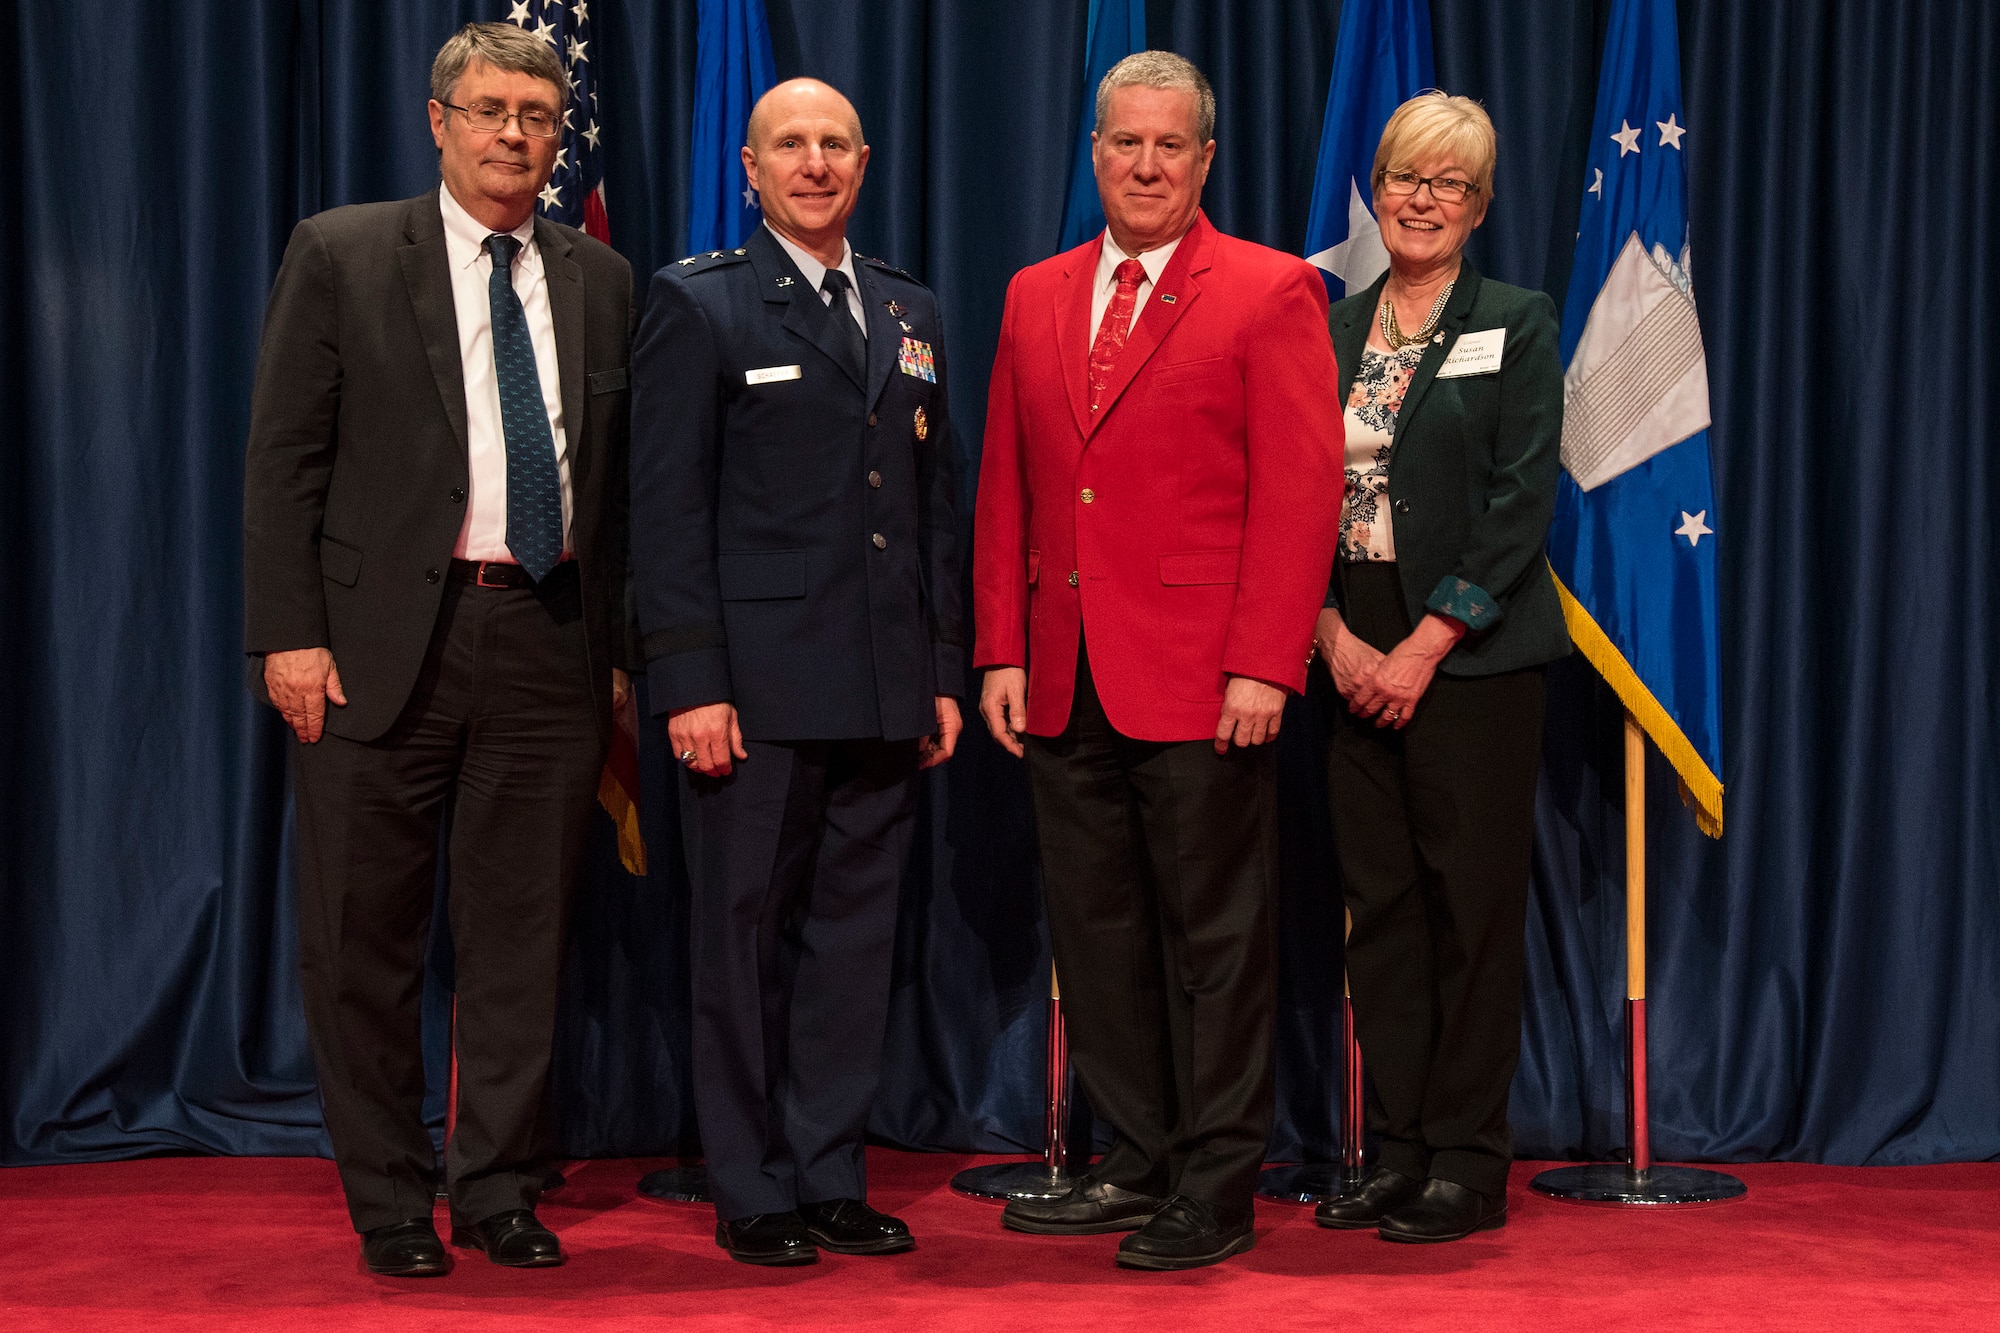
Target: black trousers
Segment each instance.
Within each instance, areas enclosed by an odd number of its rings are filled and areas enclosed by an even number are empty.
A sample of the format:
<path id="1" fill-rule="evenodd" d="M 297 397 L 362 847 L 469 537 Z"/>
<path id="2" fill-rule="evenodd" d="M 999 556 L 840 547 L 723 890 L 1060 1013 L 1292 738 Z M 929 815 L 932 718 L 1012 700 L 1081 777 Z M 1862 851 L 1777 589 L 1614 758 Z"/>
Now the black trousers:
<path id="1" fill-rule="evenodd" d="M 1529 883 L 1535 789 L 1544 715 L 1545 670 L 1536 667 L 1477 679 L 1436 675 L 1401 732 L 1355 716 L 1327 689 L 1329 799 L 1351 929 L 1346 955 L 1359 1041 L 1369 1079 L 1368 1128 L 1380 1138 L 1380 1164 L 1412 1177 L 1438 1177 L 1492 1196 L 1503 1196 L 1513 1151 L 1506 1110 L 1521 1036 L 1525 914 Z M 1411 631 L 1394 563 L 1342 564 L 1348 626 L 1365 641 L 1386 652 Z"/>
<path id="2" fill-rule="evenodd" d="M 693 1070 L 697 1113 L 718 1217 L 725 1221 L 790 1210 L 804 1203 L 867 1197 L 863 1138 L 880 1079 L 901 878 L 916 820 L 919 758 L 916 741 L 745 742 L 748 757 L 722 779 L 682 772 L 682 826 L 692 887 Z"/>
<path id="3" fill-rule="evenodd" d="M 1134 740 L 1114 730 L 1095 691 L 1086 654 L 1080 651 L 1072 715 L 1060 736 L 1027 738 L 1027 757 L 1039 835 L 1048 917 L 1074 1069 L 1092 1107 L 1115 1130 L 1115 1143 L 1090 1174 L 1113 1185 L 1153 1195 L 1183 1194 L 1230 1210 L 1250 1208 L 1272 1125 L 1276 954 L 1275 746 L 1215 752 L 1211 740 L 1167 743 Z"/>
<path id="4" fill-rule="evenodd" d="M 319 1073 L 328 1130 L 356 1231 L 432 1215 L 437 1171 L 421 1109 L 425 1086 L 420 1045 L 420 999 L 436 880 L 440 819 L 452 798 L 449 906 L 457 979 L 458 1116 L 445 1170 L 452 1219 L 462 1225 L 536 1203 L 548 1144 L 547 1080 L 568 911 L 604 752 L 592 696 L 576 578 L 570 565 L 538 591 L 449 586 L 417 685 L 398 723 L 380 740 L 363 744 L 328 734 L 312 745 L 292 743 L 297 798 L 301 963 L 306 1019 Z"/>

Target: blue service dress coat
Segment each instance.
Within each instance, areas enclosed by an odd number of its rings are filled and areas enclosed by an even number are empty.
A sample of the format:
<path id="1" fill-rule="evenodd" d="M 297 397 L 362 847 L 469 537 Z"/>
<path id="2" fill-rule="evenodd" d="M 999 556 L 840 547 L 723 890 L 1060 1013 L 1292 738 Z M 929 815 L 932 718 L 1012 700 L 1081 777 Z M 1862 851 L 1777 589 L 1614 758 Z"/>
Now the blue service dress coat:
<path id="1" fill-rule="evenodd" d="M 631 496 L 633 576 L 652 713 L 730 700 L 747 740 L 910 739 L 936 731 L 935 695 L 964 693 L 958 539 L 944 352 L 937 303 L 928 289 L 900 269 L 856 254 L 853 265 L 867 324 L 866 369 L 857 379 L 842 353 L 837 317 L 766 229 L 759 226 L 742 249 L 691 256 L 654 275 L 633 351 Z"/>

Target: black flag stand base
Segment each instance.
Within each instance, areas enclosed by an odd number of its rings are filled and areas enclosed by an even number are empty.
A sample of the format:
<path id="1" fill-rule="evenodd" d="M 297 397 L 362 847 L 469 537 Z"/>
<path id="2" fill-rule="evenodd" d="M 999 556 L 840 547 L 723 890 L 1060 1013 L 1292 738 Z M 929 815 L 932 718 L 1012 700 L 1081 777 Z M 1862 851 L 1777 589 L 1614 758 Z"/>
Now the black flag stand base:
<path id="1" fill-rule="evenodd" d="M 1058 1198 L 1070 1191 L 1073 1179 L 1068 1170 L 1069 1093 L 1070 1079 L 1066 1033 L 1061 1007 L 1058 979 L 1052 967 L 1049 1003 L 1049 1034 L 1047 1060 L 1048 1093 L 1045 1109 L 1045 1151 L 1041 1161 L 998 1163 L 968 1168 L 954 1175 L 949 1184 L 953 1191 L 968 1197 L 1002 1204 L 1014 1200 L 1042 1202 Z"/>
<path id="2" fill-rule="evenodd" d="M 1721 1203 L 1744 1196 L 1748 1189 L 1740 1179 L 1718 1171 L 1654 1163 L 1650 1140 L 1646 1006 L 1645 787 L 1645 735 L 1636 717 L 1628 711 L 1625 720 L 1625 797 L 1627 885 L 1627 1120 L 1631 1162 L 1560 1167 L 1537 1174 L 1530 1187 L 1538 1193 L 1561 1201 L 1609 1206 L 1682 1207 Z"/>
<path id="3" fill-rule="evenodd" d="M 705 1163 L 693 1163 L 664 1168 L 648 1173 L 639 1180 L 637 1190 L 643 1196 L 670 1202 L 697 1204 L 710 1204 L 714 1200 L 709 1188 Z"/>

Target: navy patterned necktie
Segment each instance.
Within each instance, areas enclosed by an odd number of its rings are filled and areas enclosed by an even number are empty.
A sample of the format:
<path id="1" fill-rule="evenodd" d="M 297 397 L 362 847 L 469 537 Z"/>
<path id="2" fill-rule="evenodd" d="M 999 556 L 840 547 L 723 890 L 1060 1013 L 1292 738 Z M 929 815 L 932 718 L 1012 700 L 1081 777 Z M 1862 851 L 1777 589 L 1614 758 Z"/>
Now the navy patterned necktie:
<path id="1" fill-rule="evenodd" d="M 831 296 L 827 312 L 834 322 L 835 340 L 843 350 L 848 360 L 848 368 L 858 381 L 866 378 L 866 348 L 863 334 L 848 305 L 847 296 L 850 285 L 846 274 L 837 268 L 828 268 L 824 276 L 821 290 Z"/>
<path id="2" fill-rule="evenodd" d="M 559 563 L 563 547 L 562 499 L 558 464 L 525 313 L 511 282 L 511 266 L 522 242 L 510 235 L 494 234 L 485 243 L 492 260 L 489 290 L 492 342 L 505 445 L 507 502 L 506 545 L 527 574 L 538 583 Z"/>

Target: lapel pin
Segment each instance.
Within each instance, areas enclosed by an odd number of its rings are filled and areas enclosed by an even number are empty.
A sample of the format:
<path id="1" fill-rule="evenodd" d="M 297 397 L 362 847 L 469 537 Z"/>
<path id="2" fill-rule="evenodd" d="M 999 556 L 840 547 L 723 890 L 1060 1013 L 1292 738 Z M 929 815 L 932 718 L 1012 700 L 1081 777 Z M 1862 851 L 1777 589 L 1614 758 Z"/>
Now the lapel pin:
<path id="1" fill-rule="evenodd" d="M 915 409 L 913 424 L 915 437 L 920 442 L 926 440 L 928 431 L 926 414 L 924 408 L 920 406 Z"/>
<path id="2" fill-rule="evenodd" d="M 788 287 L 793 285 L 793 280 L 790 276 L 780 275 L 775 280 L 776 285 L 780 287 Z"/>
<path id="3" fill-rule="evenodd" d="M 899 319 L 898 321 L 902 331 L 906 333 L 913 332 L 912 326 L 907 322 Z"/>
<path id="4" fill-rule="evenodd" d="M 884 303 L 891 316 L 900 320 L 901 316 L 906 313 L 906 308 L 901 306 L 898 302 L 892 299 Z M 904 325 L 906 332 L 908 327 Z"/>
<path id="5" fill-rule="evenodd" d="M 1164 303 L 1173 305 L 1176 301 L 1176 296 L 1173 294 L 1161 294 L 1160 300 Z"/>

